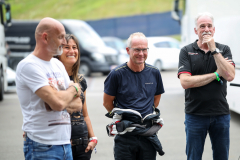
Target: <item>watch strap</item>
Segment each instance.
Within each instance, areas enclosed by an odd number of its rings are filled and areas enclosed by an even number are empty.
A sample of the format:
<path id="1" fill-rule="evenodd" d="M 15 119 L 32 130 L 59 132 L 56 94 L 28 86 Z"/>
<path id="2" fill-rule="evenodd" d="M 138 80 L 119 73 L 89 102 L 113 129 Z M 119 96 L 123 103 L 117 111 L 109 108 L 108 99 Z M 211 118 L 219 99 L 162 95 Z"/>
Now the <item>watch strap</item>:
<path id="1" fill-rule="evenodd" d="M 220 51 L 217 47 L 213 52 L 210 53 L 213 55 L 219 53 L 220 53 Z"/>
<path id="2" fill-rule="evenodd" d="M 215 51 L 211 52 L 212 56 L 213 55 L 217 53 L 216 49 Z"/>

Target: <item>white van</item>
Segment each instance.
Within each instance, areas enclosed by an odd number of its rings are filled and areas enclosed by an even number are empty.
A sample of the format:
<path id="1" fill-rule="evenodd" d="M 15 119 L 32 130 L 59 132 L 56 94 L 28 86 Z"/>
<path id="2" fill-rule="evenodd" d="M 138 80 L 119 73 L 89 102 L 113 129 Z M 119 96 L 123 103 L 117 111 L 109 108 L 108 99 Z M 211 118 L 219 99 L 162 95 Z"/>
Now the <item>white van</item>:
<path id="1" fill-rule="evenodd" d="M 103 41 L 93 28 L 83 21 L 79 20 L 68 19 L 60 20 L 60 22 L 65 26 L 66 33 L 70 33 L 76 36 L 79 42 L 80 51 L 81 57 L 79 72 L 87 76 L 94 72 L 101 72 L 105 75 L 109 73 L 118 63 L 117 58 L 117 52 L 116 50 L 106 46 Z M 13 25 L 6 32 L 6 41 L 8 42 L 11 52 L 10 63 L 10 67 L 15 70 L 18 62 L 24 58 L 34 50 L 36 42 L 35 39 L 34 34 L 37 24 L 38 26 L 39 21 L 30 20 L 32 21 L 16 20 L 12 22 Z"/>

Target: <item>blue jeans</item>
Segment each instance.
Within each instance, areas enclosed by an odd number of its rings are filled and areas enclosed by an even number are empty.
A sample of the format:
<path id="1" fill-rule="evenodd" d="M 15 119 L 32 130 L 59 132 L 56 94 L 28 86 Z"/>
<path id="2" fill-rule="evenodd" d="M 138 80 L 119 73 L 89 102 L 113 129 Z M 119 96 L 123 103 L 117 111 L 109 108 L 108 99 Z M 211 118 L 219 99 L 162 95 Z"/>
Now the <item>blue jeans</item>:
<path id="1" fill-rule="evenodd" d="M 202 158 L 202 154 L 204 149 L 204 145 L 207 134 L 208 132 L 210 137 L 212 146 L 213 154 L 213 160 L 228 160 L 229 154 L 229 144 L 230 142 L 229 137 L 230 119 L 230 115 L 210 116 L 202 116 L 187 114 L 185 114 L 185 121 L 186 143 L 186 148 L 187 160 L 201 160 Z"/>
<path id="2" fill-rule="evenodd" d="M 71 145 L 70 144 L 60 145 L 48 145 L 36 142 L 32 140 L 28 137 L 26 135 L 26 141 L 24 141 L 24 145 L 23 149 L 25 158 L 25 160 L 73 160 L 72 155 Z"/>

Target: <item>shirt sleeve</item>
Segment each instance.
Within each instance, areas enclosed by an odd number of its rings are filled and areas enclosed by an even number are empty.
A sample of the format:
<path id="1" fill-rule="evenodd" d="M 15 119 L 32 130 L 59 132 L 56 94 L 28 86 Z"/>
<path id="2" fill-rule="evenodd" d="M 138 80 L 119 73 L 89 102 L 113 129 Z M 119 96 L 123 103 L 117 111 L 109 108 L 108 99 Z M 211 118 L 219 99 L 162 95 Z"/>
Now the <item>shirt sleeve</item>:
<path id="1" fill-rule="evenodd" d="M 192 75 L 191 72 L 191 67 L 190 62 L 188 57 L 188 53 L 185 47 L 183 48 L 182 48 L 179 55 L 179 59 L 178 72 L 178 77 L 179 79 L 179 75 L 183 73 L 187 73 L 191 75 Z"/>
<path id="2" fill-rule="evenodd" d="M 85 92 L 87 88 L 87 84 L 86 79 L 82 76 L 84 75 L 79 75 L 79 81 L 82 88 L 82 91 Z"/>
<path id="3" fill-rule="evenodd" d="M 232 55 L 231 52 L 230 47 L 226 46 L 223 48 L 223 50 L 222 54 L 224 58 L 232 59 Z M 235 64 L 234 61 L 232 61 L 233 63 L 232 64 L 235 68 Z"/>
<path id="4" fill-rule="evenodd" d="M 118 80 L 116 72 L 114 70 L 111 72 L 110 73 L 104 82 L 104 93 L 105 93 L 111 96 L 116 96 L 118 87 Z"/>
<path id="5" fill-rule="evenodd" d="M 157 89 L 155 95 L 163 94 L 165 91 L 164 90 L 163 83 L 160 72 L 159 71 L 158 69 L 158 80 L 156 81 L 158 81 L 157 85 Z"/>
<path id="6" fill-rule="evenodd" d="M 29 87 L 34 94 L 39 88 L 45 86 L 49 85 L 48 80 L 46 76 L 45 74 L 44 76 L 44 72 L 41 72 L 41 67 L 31 63 L 28 63 L 23 66 L 19 75 L 20 76 L 19 79 L 21 80 L 21 84 L 22 83 Z"/>

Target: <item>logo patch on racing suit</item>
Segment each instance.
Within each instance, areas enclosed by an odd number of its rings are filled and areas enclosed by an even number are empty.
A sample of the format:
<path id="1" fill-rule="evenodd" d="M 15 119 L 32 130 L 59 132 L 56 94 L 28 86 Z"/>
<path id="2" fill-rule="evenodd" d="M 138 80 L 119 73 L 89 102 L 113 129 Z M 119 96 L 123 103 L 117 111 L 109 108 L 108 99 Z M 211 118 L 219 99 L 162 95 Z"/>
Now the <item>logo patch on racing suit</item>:
<path id="1" fill-rule="evenodd" d="M 198 55 L 198 53 L 188 52 L 188 55 Z"/>

